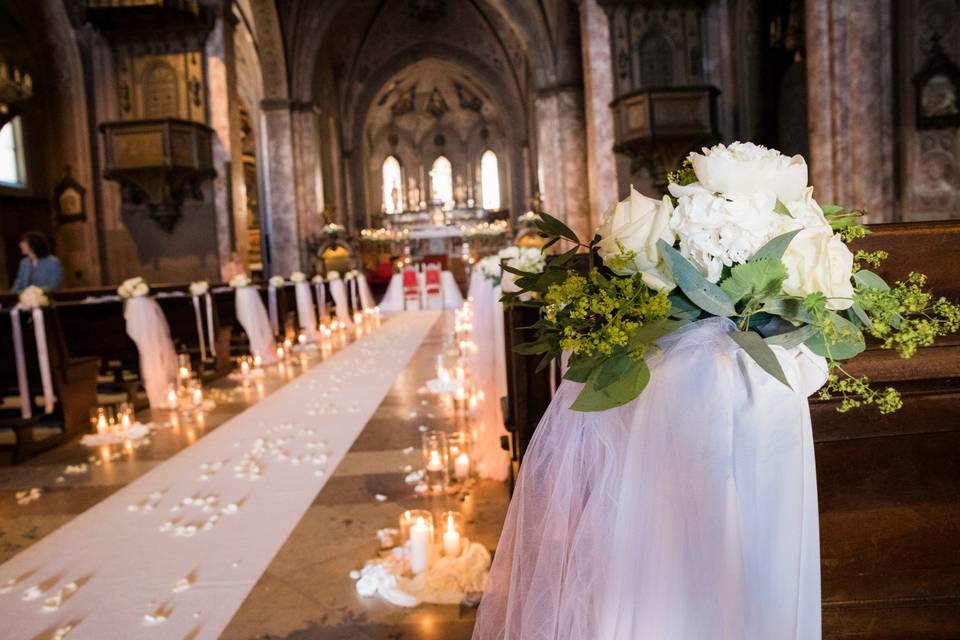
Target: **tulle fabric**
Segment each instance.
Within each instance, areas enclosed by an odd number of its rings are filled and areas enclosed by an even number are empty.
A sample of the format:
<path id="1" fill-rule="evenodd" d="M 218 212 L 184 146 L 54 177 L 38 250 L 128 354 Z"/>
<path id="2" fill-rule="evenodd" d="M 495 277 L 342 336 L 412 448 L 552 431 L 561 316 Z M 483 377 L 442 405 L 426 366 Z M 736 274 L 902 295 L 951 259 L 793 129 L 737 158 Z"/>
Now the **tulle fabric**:
<path id="1" fill-rule="evenodd" d="M 348 302 L 346 288 L 342 279 L 336 279 L 329 282 L 331 296 L 335 305 L 337 318 L 340 323 L 348 326 L 352 324 Z"/>
<path id="2" fill-rule="evenodd" d="M 237 319 L 243 328 L 248 337 L 251 353 L 256 356 L 260 356 L 264 364 L 271 364 L 276 362 L 276 351 L 274 333 L 266 309 L 258 292 L 252 287 L 237 287 L 235 297 Z"/>
<path id="3" fill-rule="evenodd" d="M 137 346 L 139 357 L 141 380 L 147 395 L 150 406 L 156 408 L 167 406 L 167 395 L 170 385 L 175 383 L 178 364 L 177 356 L 171 338 L 168 324 L 158 304 L 151 298 L 144 296 L 129 298 L 125 303 L 124 314 L 127 334 Z"/>
<path id="4" fill-rule="evenodd" d="M 375 304 L 374 298 L 365 274 L 361 272 L 357 276 L 360 300 L 362 308 L 365 311 L 373 309 L 376 305 Z"/>
<path id="5" fill-rule="evenodd" d="M 710 319 L 691 325 L 660 341 L 664 352 L 651 362 L 651 381 L 639 398 L 623 407 L 600 413 L 576 413 L 567 409 L 582 386 L 564 380 L 528 448 L 479 614 L 474 640 L 639 640 L 816 640 L 820 635 L 819 547 L 815 468 L 807 396 L 825 381 L 824 362 L 803 349 L 788 352 L 774 348 L 795 392 L 762 371 L 726 334 L 734 327 L 728 319 Z"/>
<path id="6" fill-rule="evenodd" d="M 295 283 L 295 294 L 298 322 L 299 326 L 304 332 L 309 342 L 316 342 L 318 338 L 313 304 L 310 291 L 310 286 L 308 282 L 304 281 Z"/>
<path id="7" fill-rule="evenodd" d="M 498 365 L 504 360 L 496 356 L 504 350 L 502 342 L 498 345 L 496 338 L 496 324 L 502 325 L 502 313 L 500 309 L 499 296 L 490 282 L 475 270 L 472 275 L 468 295 L 473 298 L 473 322 L 472 337 L 477 349 L 469 355 L 468 361 L 473 378 L 484 396 L 478 403 L 472 434 L 474 442 L 473 453 L 479 477 L 500 481 L 506 480 L 509 474 L 510 464 L 509 453 L 501 446 L 501 436 L 506 434 L 500 402 L 501 394 L 497 387 Z"/>

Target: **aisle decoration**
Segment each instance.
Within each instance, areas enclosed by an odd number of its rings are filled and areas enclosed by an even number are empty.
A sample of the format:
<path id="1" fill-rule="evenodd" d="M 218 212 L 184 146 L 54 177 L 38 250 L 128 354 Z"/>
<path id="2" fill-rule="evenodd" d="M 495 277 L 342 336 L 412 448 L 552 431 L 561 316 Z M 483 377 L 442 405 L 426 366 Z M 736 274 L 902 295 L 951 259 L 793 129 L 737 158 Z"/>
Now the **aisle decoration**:
<path id="1" fill-rule="evenodd" d="M 205 280 L 190 282 L 189 289 L 195 313 L 201 356 L 201 361 L 206 361 L 208 346 L 211 357 L 216 355 L 216 335 L 214 330 L 213 313 L 213 302 L 209 290 L 209 282 Z M 205 308 L 205 313 L 201 313 L 200 305 L 202 298 Z"/>
<path id="2" fill-rule="evenodd" d="M 290 280 L 294 285 L 295 297 L 299 327 L 306 337 L 308 343 L 315 343 L 318 339 L 317 325 L 315 318 L 313 303 L 310 293 L 309 283 L 305 274 L 299 271 L 295 271 L 290 275 Z"/>
<path id="3" fill-rule="evenodd" d="M 267 291 L 268 301 L 268 311 L 271 325 L 273 329 L 274 335 L 279 334 L 280 330 L 278 311 L 278 298 L 277 289 L 283 288 L 285 281 L 282 276 L 277 275 L 269 278 Z"/>
<path id="4" fill-rule="evenodd" d="M 345 328 L 350 326 L 351 322 L 349 306 L 345 284 L 338 271 L 329 271 L 327 274 L 327 280 L 334 303 L 337 320 L 340 326 Z"/>
<path id="5" fill-rule="evenodd" d="M 21 312 L 28 312 L 33 327 L 44 400 L 43 406 L 45 414 L 53 413 L 55 402 L 43 309 L 50 306 L 50 301 L 43 289 L 33 285 L 24 288 L 18 296 L 18 303 L 10 312 L 21 416 L 25 420 L 31 418 L 33 413 L 33 399 L 30 392 L 23 338 Z"/>
<path id="6" fill-rule="evenodd" d="M 149 296 L 150 288 L 142 277 L 135 277 L 124 281 L 117 289 L 117 293 L 124 301 L 124 315 L 127 333 L 137 346 L 139 355 L 141 380 L 151 407 L 157 408 L 164 406 L 167 391 L 169 386 L 175 382 L 177 373 L 177 358 L 166 319 L 159 305 Z"/>
<path id="7" fill-rule="evenodd" d="M 129 441 L 137 441 L 146 438 L 150 432 L 150 427 L 137 421 L 133 407 L 128 403 L 123 403 L 116 407 L 100 407 L 91 410 L 90 422 L 93 433 L 84 434 L 80 441 L 82 445 L 90 447 L 123 443 Z"/>
<path id="8" fill-rule="evenodd" d="M 229 284 L 235 291 L 235 300 L 237 320 L 243 328 L 248 337 L 251 351 L 254 357 L 259 356 L 265 364 L 273 364 L 276 359 L 276 348 L 273 329 L 263 302 L 248 276 L 241 274 L 232 278 Z"/>
<path id="9" fill-rule="evenodd" d="M 312 284 L 314 285 L 315 295 L 317 302 L 318 325 L 322 326 L 325 324 L 326 316 L 326 290 L 323 277 L 317 273 L 311 280 Z"/>

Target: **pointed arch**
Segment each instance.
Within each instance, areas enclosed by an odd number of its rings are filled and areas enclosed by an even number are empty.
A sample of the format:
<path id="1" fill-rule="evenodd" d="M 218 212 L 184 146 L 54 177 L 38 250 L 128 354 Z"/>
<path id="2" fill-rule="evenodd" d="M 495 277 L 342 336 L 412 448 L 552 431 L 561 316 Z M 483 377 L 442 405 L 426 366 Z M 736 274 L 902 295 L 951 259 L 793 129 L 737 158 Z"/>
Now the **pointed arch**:
<path id="1" fill-rule="evenodd" d="M 452 166 L 448 158 L 443 155 L 439 155 L 433 162 L 430 172 L 431 196 L 433 200 L 441 200 L 444 211 L 452 209 L 454 205 L 453 182 L 453 175 Z"/>
<path id="2" fill-rule="evenodd" d="M 397 157 L 391 154 L 383 161 L 382 168 L 382 207 L 384 212 L 388 214 L 402 213 L 404 209 L 403 178 L 401 165 Z"/>
<path id="3" fill-rule="evenodd" d="M 481 204 L 484 209 L 493 211 L 501 209 L 501 189 L 500 184 L 499 161 L 496 153 L 492 149 L 488 149 L 482 154 L 480 163 L 481 183 Z"/>

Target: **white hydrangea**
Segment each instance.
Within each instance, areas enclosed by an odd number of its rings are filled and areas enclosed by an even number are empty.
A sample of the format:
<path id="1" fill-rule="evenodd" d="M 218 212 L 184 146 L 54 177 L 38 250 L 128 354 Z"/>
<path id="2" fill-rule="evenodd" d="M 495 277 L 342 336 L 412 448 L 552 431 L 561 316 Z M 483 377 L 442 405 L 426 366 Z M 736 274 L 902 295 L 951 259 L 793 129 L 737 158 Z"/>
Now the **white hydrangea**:
<path id="1" fill-rule="evenodd" d="M 477 262 L 476 267 L 484 277 L 490 280 L 498 281 L 501 277 L 501 259 L 499 255 L 491 255 L 483 258 Z"/>

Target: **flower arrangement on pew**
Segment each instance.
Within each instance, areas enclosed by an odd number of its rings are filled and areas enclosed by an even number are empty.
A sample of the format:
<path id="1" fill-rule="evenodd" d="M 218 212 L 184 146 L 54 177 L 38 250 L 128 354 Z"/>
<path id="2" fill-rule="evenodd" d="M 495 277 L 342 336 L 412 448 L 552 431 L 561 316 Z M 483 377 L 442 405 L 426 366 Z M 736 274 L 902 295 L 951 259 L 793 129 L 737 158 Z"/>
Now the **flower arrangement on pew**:
<path id="1" fill-rule="evenodd" d="M 238 274 L 231 279 L 228 283 L 230 287 L 235 289 L 248 287 L 252 285 L 252 280 L 248 276 L 244 274 Z"/>
<path id="2" fill-rule="evenodd" d="M 22 290 L 18 296 L 19 307 L 24 310 L 31 310 L 50 306 L 51 302 L 42 288 L 34 285 L 29 285 Z"/>
<path id="3" fill-rule="evenodd" d="M 208 293 L 209 289 L 209 282 L 205 280 L 201 280 L 199 281 L 195 281 L 190 283 L 189 288 L 190 295 L 194 297 L 199 297 L 204 295 Z"/>
<path id="4" fill-rule="evenodd" d="M 117 290 L 118 295 L 125 300 L 148 295 L 150 291 L 150 287 L 142 277 L 139 276 L 123 281 Z"/>
<path id="5" fill-rule="evenodd" d="M 290 276 L 290 281 L 294 283 L 305 282 L 307 280 L 306 276 L 303 272 L 299 271 L 293 271 Z"/>
<path id="6" fill-rule="evenodd" d="M 513 274 L 517 290 L 506 293 L 503 300 L 540 309 L 536 340 L 516 347 L 523 354 L 543 354 L 543 367 L 566 351 L 571 354 L 565 378 L 585 384 L 571 409 L 582 411 L 598 411 L 620 406 L 639 396 L 650 378 L 647 360 L 656 354 L 658 339 L 695 320 L 711 316 L 729 318 L 737 325 L 730 337 L 767 373 L 789 386 L 773 348 L 807 350 L 826 359 L 830 374 L 819 395 L 824 399 L 839 398 L 839 411 L 872 404 L 882 413 L 895 412 L 903 403 L 894 388 L 874 389 L 866 378 L 849 375 L 842 363 L 865 350 L 865 333 L 882 341 L 882 348 L 895 349 L 907 359 L 942 335 L 960 331 L 960 306 L 925 290 L 925 275 L 914 273 L 891 286 L 864 265 L 876 267 L 886 257 L 886 252 L 851 251 L 846 245 L 870 232 L 856 220 L 864 213 L 834 205 L 818 205 L 807 182 L 807 165 L 801 156 L 790 157 L 751 143 L 734 143 L 691 153 L 680 169 L 669 175 L 669 194 L 658 201 L 631 190 L 630 196 L 607 211 L 594 239 L 584 244 L 564 223 L 544 213 L 537 225 L 548 247 L 562 240 L 575 244 L 537 273 L 505 264 L 504 271 Z M 581 247 L 603 260 L 582 276 L 573 266 L 573 257 Z"/>
<path id="7" fill-rule="evenodd" d="M 282 276 L 276 275 L 269 278 L 268 282 L 268 286 L 274 288 L 280 288 L 284 286 L 285 280 Z"/>

